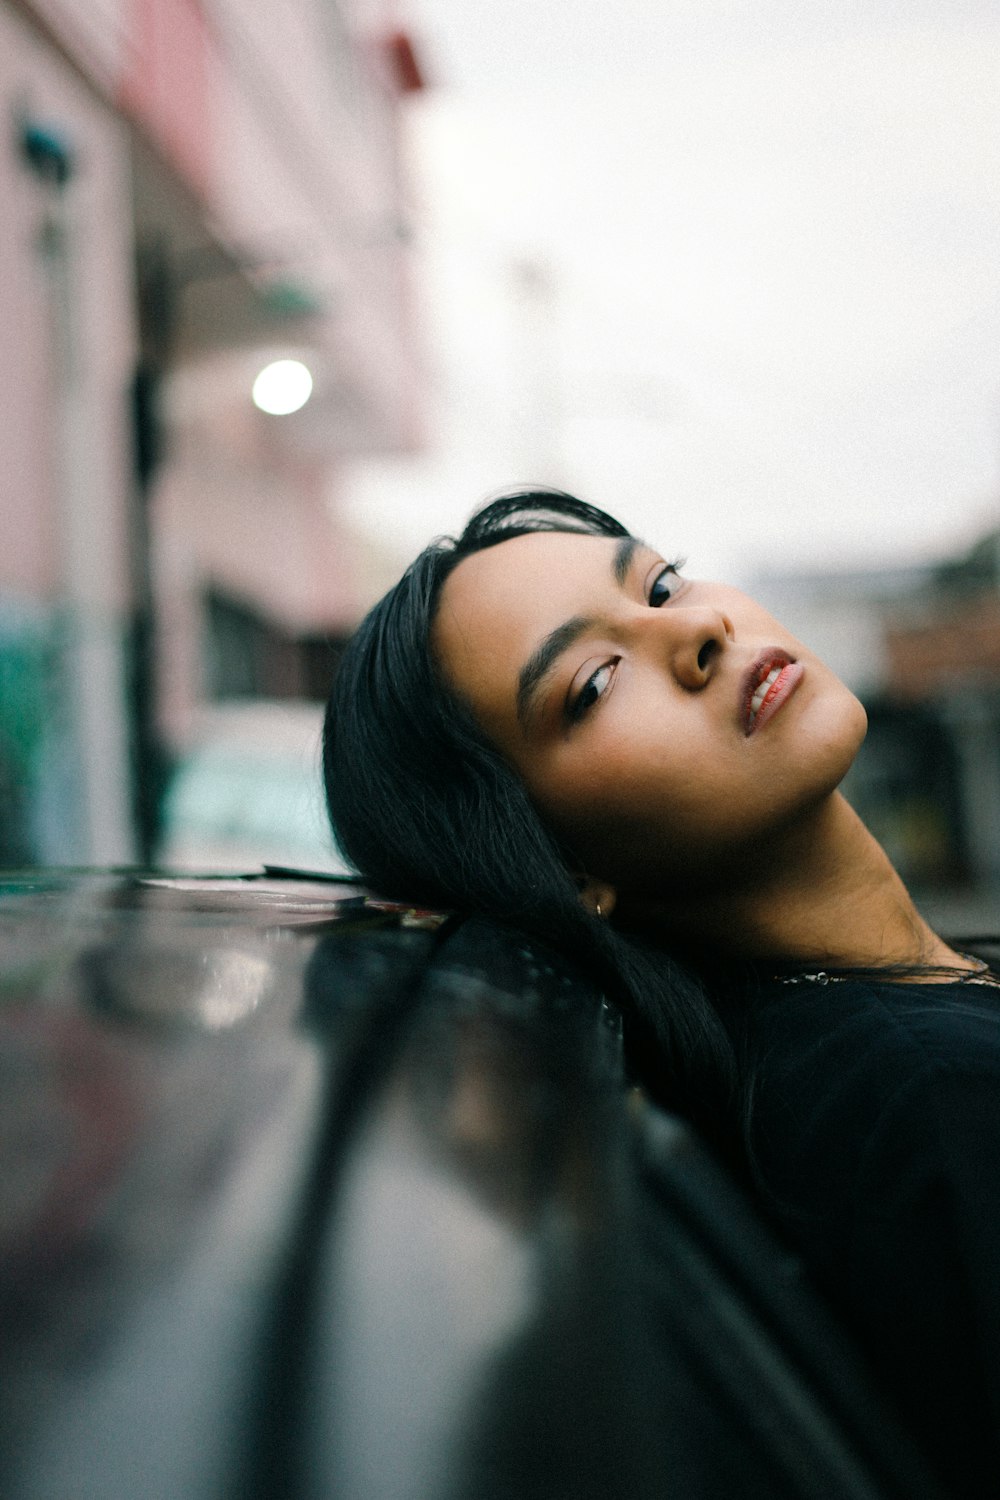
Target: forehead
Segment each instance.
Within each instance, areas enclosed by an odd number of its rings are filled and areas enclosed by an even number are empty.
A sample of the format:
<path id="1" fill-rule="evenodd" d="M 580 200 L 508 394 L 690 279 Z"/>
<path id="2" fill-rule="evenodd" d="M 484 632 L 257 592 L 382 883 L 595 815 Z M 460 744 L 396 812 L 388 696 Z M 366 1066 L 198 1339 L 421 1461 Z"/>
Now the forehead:
<path id="1" fill-rule="evenodd" d="M 448 682 L 485 718 L 509 707 L 517 675 L 526 658 L 544 636 L 573 616 L 600 611 L 601 602 L 618 592 L 612 566 L 622 539 L 574 533 L 543 532 L 516 537 L 462 559 L 444 584 L 432 634 L 432 647 Z"/>

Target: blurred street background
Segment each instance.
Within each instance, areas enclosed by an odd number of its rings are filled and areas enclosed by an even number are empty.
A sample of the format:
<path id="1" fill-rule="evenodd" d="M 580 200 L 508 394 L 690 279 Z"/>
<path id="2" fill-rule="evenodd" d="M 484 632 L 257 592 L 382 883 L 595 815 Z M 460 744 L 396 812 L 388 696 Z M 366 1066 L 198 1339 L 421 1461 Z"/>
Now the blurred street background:
<path id="1" fill-rule="evenodd" d="M 432 534 L 455 529 L 491 490 L 528 480 L 564 486 L 606 507 L 699 575 L 728 578 L 753 592 L 854 686 L 868 706 L 872 731 L 846 789 L 926 906 L 950 931 L 1000 928 L 1000 15 L 988 0 L 860 0 L 813 8 L 794 0 L 577 0 L 503 0 L 0 0 L 0 865 L 148 862 L 218 869 L 273 863 L 337 867 L 324 824 L 317 765 L 322 700 L 350 627 Z"/>

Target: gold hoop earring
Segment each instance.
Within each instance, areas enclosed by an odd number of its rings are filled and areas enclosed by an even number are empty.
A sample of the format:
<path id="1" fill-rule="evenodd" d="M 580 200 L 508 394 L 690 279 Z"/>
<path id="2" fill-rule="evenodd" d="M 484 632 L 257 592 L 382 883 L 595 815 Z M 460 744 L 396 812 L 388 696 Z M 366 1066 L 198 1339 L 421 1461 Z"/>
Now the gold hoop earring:
<path id="1" fill-rule="evenodd" d="M 603 917 L 602 907 L 600 902 L 596 902 L 596 915 L 598 919 L 602 919 Z"/>

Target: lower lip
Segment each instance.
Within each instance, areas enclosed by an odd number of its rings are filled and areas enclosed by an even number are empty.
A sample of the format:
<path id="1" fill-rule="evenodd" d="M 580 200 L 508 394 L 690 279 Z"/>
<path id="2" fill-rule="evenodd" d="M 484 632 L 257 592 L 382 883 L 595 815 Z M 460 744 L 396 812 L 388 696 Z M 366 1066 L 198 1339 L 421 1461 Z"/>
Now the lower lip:
<path id="1" fill-rule="evenodd" d="M 780 710 L 798 687 L 804 676 L 804 668 L 801 662 L 793 662 L 784 667 L 776 680 L 771 686 L 764 700 L 747 732 L 748 737 L 763 728 Z"/>

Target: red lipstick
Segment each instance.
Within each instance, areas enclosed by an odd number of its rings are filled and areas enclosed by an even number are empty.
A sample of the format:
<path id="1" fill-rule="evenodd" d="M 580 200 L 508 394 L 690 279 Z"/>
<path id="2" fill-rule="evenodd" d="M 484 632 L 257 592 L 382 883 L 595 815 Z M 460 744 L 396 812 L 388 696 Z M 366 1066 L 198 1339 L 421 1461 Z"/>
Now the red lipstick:
<path id="1" fill-rule="evenodd" d="M 749 736 L 763 727 L 779 710 L 795 690 L 804 676 L 804 667 L 781 648 L 769 648 L 759 654 L 741 680 L 741 716 L 745 734 Z"/>

